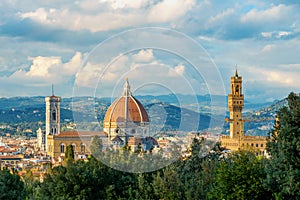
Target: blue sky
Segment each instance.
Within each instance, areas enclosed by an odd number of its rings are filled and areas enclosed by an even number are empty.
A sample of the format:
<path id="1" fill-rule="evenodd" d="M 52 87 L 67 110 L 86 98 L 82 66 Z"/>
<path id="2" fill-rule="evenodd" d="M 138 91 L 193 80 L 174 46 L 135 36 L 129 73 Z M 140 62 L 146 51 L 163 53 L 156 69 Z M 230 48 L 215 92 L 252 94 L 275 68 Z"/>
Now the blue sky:
<path id="1" fill-rule="evenodd" d="M 248 100 L 261 102 L 284 98 L 291 91 L 300 92 L 300 36 L 300 1 L 267 0 L 263 1 L 255 0 L 228 1 L 208 0 L 201 1 L 189 0 L 137 0 L 133 1 L 117 0 L 100 0 L 72 1 L 54 0 L 50 1 L 40 0 L 2 0 L 0 4 L 0 97 L 48 95 L 51 93 L 51 86 L 53 82 L 57 94 L 64 97 L 72 96 L 75 87 L 75 95 L 88 95 L 95 94 L 103 96 L 117 95 L 123 83 L 124 77 L 129 77 L 133 90 L 142 94 L 156 94 L 174 92 L 182 93 L 213 94 L 228 94 L 230 76 L 233 75 L 236 65 L 244 81 L 244 92 Z M 176 31 L 183 36 L 176 41 L 176 35 L 169 42 L 163 34 L 158 37 L 147 36 L 148 41 L 165 45 L 166 49 L 153 48 L 133 43 L 135 38 L 118 37 L 127 31 L 146 27 L 156 27 L 168 29 L 172 32 Z M 177 41 L 189 56 L 198 51 L 209 59 L 210 63 L 189 63 L 189 59 L 172 51 Z M 187 38 L 204 48 L 202 52 L 180 42 Z M 198 65 L 205 64 L 206 69 L 200 67 L 200 72 L 196 77 L 192 65 Z M 123 52 L 119 47 L 120 43 L 132 47 L 131 51 Z M 112 37 L 116 39 L 103 52 L 106 40 Z M 98 52 L 102 52 L 102 60 L 93 59 Z M 136 35 L 138 42 L 141 35 Z M 103 63 L 104 57 L 109 59 Z M 109 62 L 109 68 L 104 72 Z M 99 73 L 102 78 L 99 83 Z"/>

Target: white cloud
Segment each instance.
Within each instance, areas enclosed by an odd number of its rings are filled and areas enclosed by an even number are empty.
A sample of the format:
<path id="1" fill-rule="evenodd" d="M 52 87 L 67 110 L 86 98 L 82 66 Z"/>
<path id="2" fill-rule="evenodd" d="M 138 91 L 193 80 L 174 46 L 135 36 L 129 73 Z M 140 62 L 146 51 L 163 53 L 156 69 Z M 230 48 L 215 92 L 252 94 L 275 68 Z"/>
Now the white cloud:
<path id="1" fill-rule="evenodd" d="M 85 87 L 89 87 L 94 88 L 97 84 L 98 81 L 100 77 L 99 73 L 99 69 L 104 69 L 105 66 L 104 66 L 100 64 L 95 64 L 88 62 L 81 70 L 76 73 L 75 78 L 75 85 Z"/>
<path id="2" fill-rule="evenodd" d="M 133 55 L 133 58 L 135 62 L 141 62 L 145 63 L 146 62 L 150 62 L 154 60 L 153 50 L 151 49 L 147 49 L 145 50 L 143 49 L 141 50 L 136 54 Z"/>
<path id="3" fill-rule="evenodd" d="M 293 33 L 286 31 L 281 31 L 279 32 L 277 37 L 279 38 L 291 35 Z"/>
<path id="4" fill-rule="evenodd" d="M 195 0 L 166 0 L 156 3 L 143 0 L 128 1 L 122 0 L 113 0 L 97 1 L 97 2 L 90 0 L 91 1 L 77 3 L 80 9 L 78 10 L 70 8 L 49 8 L 47 9 L 42 7 L 38 8 L 34 11 L 24 12 L 19 13 L 20 18 L 28 18 L 43 24 L 71 30 L 83 30 L 87 29 L 93 32 L 101 31 L 105 31 L 140 25 L 145 23 L 160 22 L 171 22 L 185 15 L 192 8 L 195 3 Z"/>
<path id="5" fill-rule="evenodd" d="M 19 13 L 19 16 L 22 18 L 29 18 L 39 22 L 43 24 L 45 24 L 49 25 L 57 23 L 59 17 L 63 17 L 66 16 L 63 14 L 67 14 L 67 10 L 60 11 L 53 8 L 51 8 L 47 10 L 44 8 L 38 8 L 34 11 L 23 13 Z"/>
<path id="6" fill-rule="evenodd" d="M 231 15 L 235 13 L 235 9 L 231 8 L 226 9 L 225 11 L 221 12 L 216 15 L 211 17 L 206 24 L 207 26 L 211 26 L 215 24 L 219 24 L 221 20 L 222 21 L 226 20 L 226 18 L 231 16 Z"/>
<path id="7" fill-rule="evenodd" d="M 74 75 L 80 68 L 82 64 L 83 58 L 83 56 L 81 52 L 76 52 L 74 56 L 71 58 L 69 62 L 63 64 L 63 68 L 61 72 L 61 73 L 69 75 Z"/>
<path id="8" fill-rule="evenodd" d="M 129 8 L 138 9 L 143 7 L 149 3 L 149 1 L 145 0 L 136 0 L 132 1 L 124 0 L 102 0 L 102 2 L 109 2 L 112 8 L 115 9 L 126 9 L 124 8 L 128 9 Z"/>
<path id="9" fill-rule="evenodd" d="M 181 17 L 187 13 L 190 9 L 192 9 L 195 4 L 195 0 L 164 0 L 153 6 L 149 12 L 148 19 L 151 22 L 169 22 L 177 19 Z"/>
<path id="10" fill-rule="evenodd" d="M 274 38 L 279 39 L 285 38 L 294 34 L 290 31 L 273 31 L 271 32 L 262 32 L 261 35 L 265 38 L 270 39 Z"/>
<path id="11" fill-rule="evenodd" d="M 28 71 L 21 69 L 18 70 L 7 78 L 18 80 L 25 83 L 34 82 L 42 84 L 47 83 L 62 83 L 69 80 L 78 70 L 81 64 L 82 60 L 82 56 L 80 52 L 76 52 L 74 56 L 67 62 L 63 64 L 60 57 L 45 57 L 41 56 L 35 57 L 30 57 L 29 59 L 32 63 Z"/>
<path id="12" fill-rule="evenodd" d="M 183 65 L 178 65 L 173 68 L 170 68 L 168 72 L 168 75 L 172 77 L 181 76 L 183 76 L 185 70 L 185 66 Z"/>
<path id="13" fill-rule="evenodd" d="M 59 68 L 62 66 L 61 59 L 60 57 L 47 57 L 37 56 L 39 57 L 30 58 L 28 59 L 32 61 L 32 65 L 30 66 L 30 70 L 24 75 L 31 77 L 50 77 L 51 75 L 51 70 L 53 71 L 57 71 L 57 68 Z"/>
<path id="14" fill-rule="evenodd" d="M 129 63 L 130 61 L 128 57 L 128 55 L 120 55 L 120 56 L 116 58 L 113 62 L 108 65 L 106 65 L 102 63 L 94 63 L 88 62 L 76 73 L 75 80 L 75 84 L 80 87 L 84 87 L 93 88 L 97 87 L 99 80 L 102 84 L 111 85 L 121 76 L 127 71 L 130 65 Z"/>
<path id="15" fill-rule="evenodd" d="M 300 81 L 299 83 L 299 78 L 300 68 L 296 69 L 294 66 L 294 70 L 287 70 L 273 69 L 265 68 L 253 67 L 249 67 L 249 72 L 252 74 L 249 76 L 257 78 L 256 79 L 256 80 L 260 80 L 261 84 L 267 85 L 271 85 L 274 87 L 296 88 L 299 87 Z M 299 66 L 299 64 L 296 65 Z"/>
<path id="16" fill-rule="evenodd" d="M 275 5 L 265 10 L 261 10 L 253 9 L 251 10 L 243 16 L 241 18 L 241 22 L 245 23 L 250 22 L 254 22 L 263 23 L 267 21 L 271 21 L 273 22 L 282 20 L 289 16 L 293 9 L 293 6 L 288 6 L 281 4 L 279 5 Z"/>
<path id="17" fill-rule="evenodd" d="M 273 32 L 262 32 L 261 35 L 265 38 L 271 38 L 273 34 Z"/>
<path id="18" fill-rule="evenodd" d="M 276 48 L 276 45 L 272 44 L 267 44 L 269 45 L 264 46 L 262 50 L 262 52 L 269 52 L 275 48 Z"/>

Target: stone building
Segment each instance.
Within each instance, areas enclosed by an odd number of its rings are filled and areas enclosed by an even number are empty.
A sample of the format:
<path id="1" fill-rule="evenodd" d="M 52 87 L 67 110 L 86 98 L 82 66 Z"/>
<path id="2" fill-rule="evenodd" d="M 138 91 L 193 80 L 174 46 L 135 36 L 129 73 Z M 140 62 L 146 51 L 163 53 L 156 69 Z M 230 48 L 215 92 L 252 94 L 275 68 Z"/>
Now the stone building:
<path id="1" fill-rule="evenodd" d="M 90 146 L 92 142 L 93 136 L 97 135 L 102 139 L 103 139 L 107 138 L 107 134 L 103 132 L 97 132 L 79 131 L 73 130 L 75 131 L 68 131 L 60 132 L 62 133 L 56 135 L 50 134 L 47 137 L 47 143 L 48 148 L 47 150 L 47 154 L 53 158 L 60 156 L 64 157 L 65 152 L 67 146 L 72 145 L 74 151 L 75 159 L 84 158 L 91 154 L 90 150 Z"/>
<path id="2" fill-rule="evenodd" d="M 55 96 L 54 94 L 53 85 L 52 87 L 52 95 L 50 96 L 45 97 L 46 107 L 46 114 L 45 112 L 46 118 L 46 130 L 38 129 L 37 132 L 38 147 L 39 147 L 41 151 L 45 151 L 47 152 L 48 145 L 47 144 L 47 136 L 50 135 L 56 135 L 60 133 L 60 105 L 61 99 L 59 96 Z"/>
<path id="3" fill-rule="evenodd" d="M 242 92 L 242 77 L 238 75 L 237 69 L 234 75 L 231 79 L 231 92 L 228 96 L 228 108 L 230 113 L 230 117 L 225 119 L 226 121 L 230 123 L 230 135 L 221 137 L 222 146 L 228 149 L 235 151 L 241 149 L 248 149 L 246 148 L 254 149 L 257 155 L 267 155 L 265 150 L 267 141 L 265 136 L 246 136 L 244 133 L 244 123 L 245 121 L 242 116 L 242 112 L 244 105 L 244 96 Z"/>

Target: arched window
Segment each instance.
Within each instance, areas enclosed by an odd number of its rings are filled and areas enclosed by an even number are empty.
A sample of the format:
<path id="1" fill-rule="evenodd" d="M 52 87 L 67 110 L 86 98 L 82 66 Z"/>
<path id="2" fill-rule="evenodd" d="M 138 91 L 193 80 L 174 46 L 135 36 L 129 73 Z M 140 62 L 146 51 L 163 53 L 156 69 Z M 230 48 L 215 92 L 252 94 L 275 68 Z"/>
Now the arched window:
<path id="1" fill-rule="evenodd" d="M 81 152 L 84 153 L 85 153 L 85 144 L 81 144 Z"/>
<path id="2" fill-rule="evenodd" d="M 60 151 L 61 153 L 65 153 L 65 146 L 66 145 L 62 144 L 60 146 Z"/>
<path id="3" fill-rule="evenodd" d="M 52 110 L 52 120 L 55 121 L 56 121 L 56 110 Z"/>
<path id="4" fill-rule="evenodd" d="M 235 91 L 236 94 L 239 94 L 239 86 L 237 84 Z"/>

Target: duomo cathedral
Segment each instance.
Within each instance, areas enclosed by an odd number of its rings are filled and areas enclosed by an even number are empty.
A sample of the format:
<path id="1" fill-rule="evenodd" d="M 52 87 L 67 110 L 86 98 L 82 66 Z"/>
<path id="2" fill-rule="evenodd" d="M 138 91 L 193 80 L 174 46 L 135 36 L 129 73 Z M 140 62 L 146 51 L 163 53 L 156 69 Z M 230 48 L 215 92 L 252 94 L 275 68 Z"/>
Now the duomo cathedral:
<path id="1" fill-rule="evenodd" d="M 61 99 L 59 96 L 55 96 L 52 91 L 52 95 L 45 98 L 46 106 L 46 130 L 42 130 L 40 129 L 37 131 L 38 145 L 42 151 L 53 158 L 64 156 L 67 146 L 72 144 L 76 158 L 83 158 L 91 154 L 90 147 L 92 140 L 96 135 L 99 136 L 106 148 L 116 148 L 128 145 L 134 152 L 139 146 L 146 151 L 158 147 L 157 141 L 152 137 L 150 137 L 150 124 L 148 115 L 142 104 L 132 95 L 128 79 L 126 79 L 122 95 L 111 104 L 106 113 L 103 123 L 103 132 L 95 132 L 75 130 L 65 131 L 61 131 L 60 126 L 60 105 Z"/>

